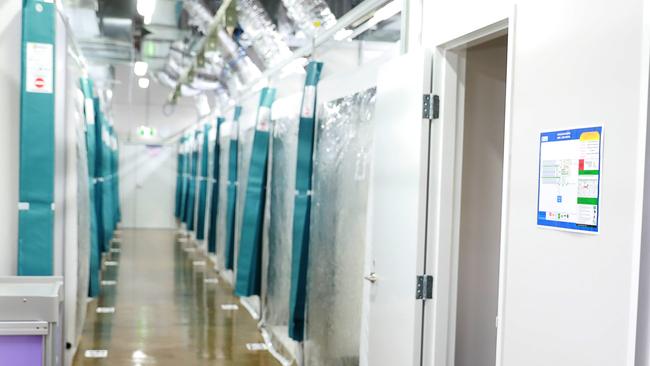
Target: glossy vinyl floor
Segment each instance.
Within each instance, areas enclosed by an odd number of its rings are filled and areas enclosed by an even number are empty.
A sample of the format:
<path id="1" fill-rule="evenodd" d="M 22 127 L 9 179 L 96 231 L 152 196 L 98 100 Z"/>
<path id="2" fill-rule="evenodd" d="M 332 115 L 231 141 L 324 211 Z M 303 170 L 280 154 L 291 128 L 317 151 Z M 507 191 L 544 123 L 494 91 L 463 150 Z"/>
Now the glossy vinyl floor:
<path id="1" fill-rule="evenodd" d="M 218 283 L 206 283 L 205 278 L 216 278 L 215 274 L 204 267 L 195 265 L 196 254 L 184 250 L 183 244 L 177 243 L 174 231 L 162 230 L 123 230 L 121 234 L 122 241 L 112 251 L 110 261 L 118 262 L 116 266 L 110 265 L 105 267 L 103 280 L 116 280 L 115 284 L 103 284 L 100 298 L 90 303 L 80 346 L 73 365 L 167 365 L 182 366 L 205 365 L 279 365 L 267 351 L 248 351 L 246 343 L 261 343 L 262 339 L 257 329 L 255 321 L 232 294 L 232 289 L 222 281 Z M 108 357 L 101 359 L 85 358 L 85 350 L 108 350 Z M 97 308 L 115 307 L 115 313 L 95 313 Z M 222 304 L 239 304 L 239 310 L 222 310 Z"/>

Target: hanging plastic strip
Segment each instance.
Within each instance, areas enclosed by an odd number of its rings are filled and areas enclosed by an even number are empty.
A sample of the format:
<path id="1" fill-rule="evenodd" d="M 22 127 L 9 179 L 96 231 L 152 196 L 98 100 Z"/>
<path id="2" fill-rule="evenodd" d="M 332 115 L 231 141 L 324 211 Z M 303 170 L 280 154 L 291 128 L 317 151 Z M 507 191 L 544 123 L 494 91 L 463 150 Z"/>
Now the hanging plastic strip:
<path id="1" fill-rule="evenodd" d="M 218 117 L 216 123 L 216 135 L 214 149 L 212 180 L 212 190 L 209 214 L 208 248 L 208 253 L 216 253 L 217 220 L 218 218 L 219 189 L 220 185 L 219 179 L 220 173 L 220 150 L 221 126 L 226 120 L 222 117 Z"/>
<path id="2" fill-rule="evenodd" d="M 201 149 L 201 162 L 199 182 L 198 214 L 196 229 L 196 236 L 197 240 L 205 240 L 205 220 L 207 199 L 208 177 L 208 168 L 209 146 L 209 138 L 210 124 L 205 124 L 203 132 L 203 143 Z"/>
<path id="3" fill-rule="evenodd" d="M 253 140 L 251 157 L 246 188 L 240 239 L 235 294 L 239 296 L 246 296 L 259 295 L 261 288 L 261 258 L 262 234 L 267 171 L 271 116 L 271 107 L 275 98 L 276 90 L 272 88 L 263 88 L 260 93 L 260 101 L 257 113 L 256 124 Z"/>
<path id="4" fill-rule="evenodd" d="M 289 336 L 296 341 L 300 341 L 304 339 L 307 267 L 309 252 L 309 243 L 313 156 L 315 123 L 316 101 L 317 97 L 316 92 L 323 64 L 313 61 L 308 64 L 301 108 L 298 136 L 298 145 L 295 188 L 296 192 L 294 203 L 292 247 L 292 262 L 289 319 Z"/>
<path id="5" fill-rule="evenodd" d="M 236 106 L 234 110 L 234 115 L 230 133 L 230 140 L 228 166 L 227 208 L 226 227 L 226 243 L 224 259 L 224 265 L 227 270 L 234 270 L 235 236 L 235 220 L 238 180 L 238 153 L 239 121 L 242 111 L 242 106 Z"/>
<path id="6" fill-rule="evenodd" d="M 196 192 L 197 186 L 198 160 L 199 155 L 198 146 L 198 138 L 202 131 L 197 130 L 194 134 L 193 145 L 191 156 L 191 167 L 190 174 L 188 198 L 187 211 L 187 226 L 189 231 L 195 231 L 196 227 Z"/>
<path id="7" fill-rule="evenodd" d="M 84 77 L 80 81 L 85 100 L 84 106 L 85 124 L 85 138 L 87 154 L 89 199 L 90 240 L 90 261 L 89 284 L 89 291 L 88 295 L 91 297 L 98 297 L 100 290 L 101 250 L 99 246 L 99 236 L 95 205 L 95 156 L 96 152 L 95 139 L 95 117 L 93 97 L 93 81 Z"/>

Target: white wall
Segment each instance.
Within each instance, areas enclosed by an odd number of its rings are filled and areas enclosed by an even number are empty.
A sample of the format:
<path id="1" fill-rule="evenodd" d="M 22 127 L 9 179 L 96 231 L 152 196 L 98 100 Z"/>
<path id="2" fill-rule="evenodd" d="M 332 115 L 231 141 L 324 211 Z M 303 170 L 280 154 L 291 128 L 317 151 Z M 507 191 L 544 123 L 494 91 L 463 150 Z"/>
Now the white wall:
<path id="1" fill-rule="evenodd" d="M 17 221 L 19 147 L 20 81 L 21 67 L 16 56 L 20 54 L 21 42 L 21 14 L 22 0 L 5 0 L 0 3 L 0 52 L 0 58 L 6 62 L 0 62 L 0 110 L 4 119 L 0 125 L 0 179 L 0 275 L 16 275 L 17 247 Z"/>
<path id="2" fill-rule="evenodd" d="M 497 354 L 500 365 L 632 365 L 634 361 L 643 167 L 647 106 L 647 34 L 644 1 L 630 0 L 623 4 L 609 1 L 565 0 L 517 2 L 516 17 L 510 24 L 511 40 L 510 109 L 506 112 L 511 124 L 506 139 L 506 157 L 511 161 L 505 179 L 507 204 L 504 212 L 500 342 Z M 600 124 L 604 126 L 604 151 L 601 187 L 601 232 L 597 235 L 584 235 L 537 228 L 536 223 L 538 140 L 540 131 Z M 425 36 L 427 46 L 435 47 L 515 13 L 512 1 L 434 0 L 425 4 Z"/>
<path id="3" fill-rule="evenodd" d="M 177 167 L 177 154 L 176 145 L 149 146 L 141 144 L 133 144 L 121 143 L 120 148 L 120 191 L 122 210 L 122 227 L 129 228 L 143 228 L 172 229 L 176 227 L 176 221 L 174 216 Z"/>

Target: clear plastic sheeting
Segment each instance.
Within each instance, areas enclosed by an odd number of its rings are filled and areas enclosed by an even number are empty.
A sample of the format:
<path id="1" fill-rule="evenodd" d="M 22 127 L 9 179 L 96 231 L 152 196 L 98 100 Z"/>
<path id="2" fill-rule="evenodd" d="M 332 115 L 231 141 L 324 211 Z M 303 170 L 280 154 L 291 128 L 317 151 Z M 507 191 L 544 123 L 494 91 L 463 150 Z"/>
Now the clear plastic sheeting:
<path id="1" fill-rule="evenodd" d="M 232 131 L 232 121 L 228 121 L 223 124 L 221 128 L 220 145 L 219 197 L 217 223 L 217 238 L 216 243 L 217 263 L 217 268 L 220 272 L 225 271 L 225 258 L 226 236 L 227 229 L 226 224 L 228 200 L 228 180 L 229 154 L 231 135 L 237 131 Z"/>
<path id="2" fill-rule="evenodd" d="M 319 111 L 314 157 L 313 198 L 311 221 L 307 301 L 307 322 L 305 346 L 305 365 L 345 366 L 359 365 L 363 276 L 365 254 L 366 224 L 369 181 L 369 166 L 372 141 L 372 123 L 375 101 L 375 88 L 366 90 L 325 104 Z"/>
<path id="3" fill-rule="evenodd" d="M 326 29 L 336 24 L 336 18 L 327 4 L 324 0 L 281 0 L 287 11 L 287 15 L 295 24 L 298 29 L 310 38 L 314 37 L 319 29 Z"/>
<path id="4" fill-rule="evenodd" d="M 288 336 L 289 303 L 291 279 L 293 209 L 295 190 L 297 147 L 300 103 L 301 99 L 299 94 L 294 97 L 285 98 L 276 102 L 273 107 L 273 124 L 269 162 L 269 191 L 267 197 L 267 209 L 265 222 L 267 226 L 264 238 L 265 267 L 263 269 L 265 278 L 264 283 L 266 287 L 263 293 L 263 318 L 264 327 L 270 331 L 270 341 L 275 349 L 285 357 L 290 359 L 295 357 L 294 346 Z"/>
<path id="5" fill-rule="evenodd" d="M 82 92 L 77 89 L 79 96 L 76 104 L 75 123 L 76 142 L 77 200 L 77 229 L 78 257 L 77 280 L 75 335 L 75 340 L 81 337 L 86 317 L 86 311 L 89 288 L 91 239 L 90 216 L 90 190 L 88 177 L 89 177 L 87 157 L 86 137 L 84 117 L 84 97 Z"/>

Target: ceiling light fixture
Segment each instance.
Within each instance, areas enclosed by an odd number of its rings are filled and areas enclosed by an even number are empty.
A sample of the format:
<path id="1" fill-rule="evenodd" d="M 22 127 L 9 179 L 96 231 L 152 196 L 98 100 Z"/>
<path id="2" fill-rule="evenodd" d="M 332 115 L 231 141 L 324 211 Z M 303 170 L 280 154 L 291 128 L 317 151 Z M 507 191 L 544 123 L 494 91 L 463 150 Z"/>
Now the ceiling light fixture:
<path id="1" fill-rule="evenodd" d="M 142 77 L 146 75 L 148 70 L 148 63 L 143 61 L 136 61 L 133 68 L 134 74 L 140 77 Z"/>
<path id="2" fill-rule="evenodd" d="M 137 10 L 140 15 L 144 17 L 144 24 L 150 24 L 156 7 L 156 0 L 137 0 Z"/>

